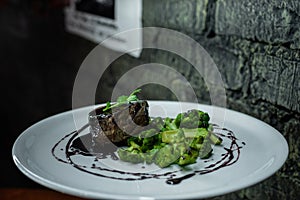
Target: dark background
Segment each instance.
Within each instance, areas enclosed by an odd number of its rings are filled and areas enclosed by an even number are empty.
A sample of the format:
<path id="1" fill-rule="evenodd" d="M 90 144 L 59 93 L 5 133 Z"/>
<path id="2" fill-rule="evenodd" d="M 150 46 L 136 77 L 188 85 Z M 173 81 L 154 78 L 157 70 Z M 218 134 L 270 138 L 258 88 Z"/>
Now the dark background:
<path id="1" fill-rule="evenodd" d="M 73 83 L 78 69 L 84 58 L 95 45 L 95 44 L 81 38 L 65 32 L 64 21 L 63 8 L 66 2 L 62 1 L 19 1 L 0 1 L 0 47 L 1 87 L 2 126 L 0 144 L 0 156 L 1 176 L 0 187 L 40 187 L 26 177 L 17 169 L 12 160 L 11 151 L 14 142 L 21 132 L 33 124 L 49 116 L 71 109 L 71 98 Z"/>

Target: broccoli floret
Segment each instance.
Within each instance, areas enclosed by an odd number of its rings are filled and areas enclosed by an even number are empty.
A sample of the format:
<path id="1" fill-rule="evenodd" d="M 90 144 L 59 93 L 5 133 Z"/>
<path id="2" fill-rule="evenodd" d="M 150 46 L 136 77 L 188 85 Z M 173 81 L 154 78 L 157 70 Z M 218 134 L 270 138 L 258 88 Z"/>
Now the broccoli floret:
<path id="1" fill-rule="evenodd" d="M 204 112 L 199 110 L 194 109 L 186 112 L 182 113 L 178 115 L 177 116 L 175 120 L 175 124 L 179 124 L 176 126 L 183 128 L 208 128 L 209 124 L 209 119 L 210 119 L 208 114 Z"/>
<path id="2" fill-rule="evenodd" d="M 202 147 L 202 145 L 204 138 L 202 137 L 196 137 L 194 138 L 193 138 L 191 142 L 190 141 L 189 145 L 191 148 L 199 151 Z"/>
<path id="3" fill-rule="evenodd" d="M 178 114 L 175 119 L 167 118 L 163 120 L 159 117 L 152 119 L 149 125 L 150 129 L 143 131 L 135 137 L 130 137 L 128 140 L 128 148 L 119 150 L 118 153 L 121 160 L 134 163 L 146 162 L 148 164 L 154 163 L 160 167 L 163 168 L 175 163 L 181 166 L 189 164 L 195 163 L 198 158 L 208 158 L 212 152 L 211 144 L 221 144 L 222 139 L 213 133 L 213 129 L 212 125 L 209 125 L 209 117 L 207 113 L 197 110 L 191 110 L 187 112 Z"/>
<path id="4" fill-rule="evenodd" d="M 134 142 L 135 144 L 142 145 L 142 139 L 141 138 L 132 136 L 133 137 L 129 137 L 127 140 L 127 145 L 130 146 L 131 146 L 131 142 Z"/>
<path id="5" fill-rule="evenodd" d="M 130 152 L 135 150 L 139 152 L 140 150 L 141 152 L 141 148 L 140 145 L 136 144 L 134 141 L 130 141 L 130 145 L 128 149 L 126 149 Z"/>
<path id="6" fill-rule="evenodd" d="M 175 120 L 167 117 L 167 119 L 166 117 L 164 122 L 165 124 L 165 128 L 164 126 L 165 129 L 163 130 L 174 130 L 178 129 L 177 125 L 175 124 Z"/>
<path id="7" fill-rule="evenodd" d="M 147 151 L 152 149 L 153 148 L 154 138 L 155 137 L 148 137 L 150 138 L 145 138 L 143 139 L 143 143 L 141 147 L 141 151 L 143 152 L 147 152 Z"/>
<path id="8" fill-rule="evenodd" d="M 150 129 L 142 132 L 141 132 L 139 136 L 138 136 L 141 141 L 140 143 L 142 152 L 146 152 L 152 149 L 156 146 L 157 149 L 157 146 L 160 146 L 161 140 L 161 133 L 158 133 L 156 129 Z"/>
<path id="9" fill-rule="evenodd" d="M 174 122 L 173 123 L 177 126 L 175 127 L 179 128 L 181 121 L 182 117 L 182 113 L 179 113 L 174 120 Z"/>
<path id="10" fill-rule="evenodd" d="M 195 163 L 199 155 L 199 151 L 197 150 L 192 149 L 188 149 L 186 153 L 182 154 L 179 158 L 177 162 L 178 165 L 182 165 L 181 166 L 190 164 Z"/>

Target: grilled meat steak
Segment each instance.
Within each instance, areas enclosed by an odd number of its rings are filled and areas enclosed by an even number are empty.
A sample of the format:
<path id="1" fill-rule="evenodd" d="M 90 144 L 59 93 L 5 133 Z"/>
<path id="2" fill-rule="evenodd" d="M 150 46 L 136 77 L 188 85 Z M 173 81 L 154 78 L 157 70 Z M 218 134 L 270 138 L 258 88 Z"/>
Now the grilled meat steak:
<path id="1" fill-rule="evenodd" d="M 147 101 L 139 101 L 135 102 L 131 102 L 128 104 L 121 105 L 113 109 L 104 112 L 103 110 L 105 106 L 96 109 L 90 112 L 88 117 L 89 121 L 90 129 L 95 145 L 103 146 L 112 142 L 118 146 L 126 144 L 126 139 L 131 136 L 138 134 L 142 130 L 144 126 L 148 125 L 150 118 L 148 112 L 148 105 Z"/>

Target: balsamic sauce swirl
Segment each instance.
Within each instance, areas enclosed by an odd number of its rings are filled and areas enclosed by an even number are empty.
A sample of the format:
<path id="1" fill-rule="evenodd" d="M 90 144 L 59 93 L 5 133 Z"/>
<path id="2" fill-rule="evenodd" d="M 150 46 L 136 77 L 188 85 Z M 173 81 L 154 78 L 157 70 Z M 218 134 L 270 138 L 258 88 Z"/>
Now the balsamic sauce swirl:
<path id="1" fill-rule="evenodd" d="M 89 125 L 87 124 L 81 128 L 66 135 L 57 142 L 53 147 L 51 151 L 52 155 L 60 162 L 71 165 L 75 168 L 83 172 L 104 178 L 108 178 L 118 180 L 130 181 L 152 179 L 164 179 L 167 184 L 174 185 L 181 183 L 182 181 L 197 175 L 201 175 L 213 172 L 222 168 L 232 165 L 238 161 L 239 159 L 242 146 L 238 145 L 238 140 L 232 131 L 228 129 L 220 127 L 217 125 L 213 125 L 214 129 L 214 133 L 223 139 L 228 139 L 230 143 L 229 147 L 222 146 L 225 152 L 220 155 L 220 158 L 212 163 L 213 159 L 204 160 L 204 162 L 209 164 L 202 169 L 195 170 L 177 178 L 178 175 L 183 173 L 182 169 L 170 171 L 163 173 L 133 172 L 126 171 L 100 166 L 97 164 L 100 159 L 111 159 L 117 162 L 118 157 L 115 153 L 118 148 L 102 148 L 102 150 L 97 149 L 92 141 L 92 137 L 90 133 L 83 135 L 79 134 L 84 131 Z M 93 157 L 94 161 L 90 166 L 77 163 L 76 159 L 73 159 L 74 156 Z M 110 175 L 112 174 L 119 174 L 118 176 Z M 245 145 L 245 142 L 241 142 L 242 145 Z M 64 155 L 61 157 L 62 151 Z M 104 152 L 103 149 L 107 149 Z M 145 166 L 141 167 L 145 169 Z"/>

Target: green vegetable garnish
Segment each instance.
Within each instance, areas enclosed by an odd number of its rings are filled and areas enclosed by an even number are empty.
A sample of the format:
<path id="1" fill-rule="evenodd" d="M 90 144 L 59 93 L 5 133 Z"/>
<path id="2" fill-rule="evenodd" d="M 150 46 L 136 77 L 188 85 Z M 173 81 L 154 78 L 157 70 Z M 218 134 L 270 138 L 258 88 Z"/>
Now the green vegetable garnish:
<path id="1" fill-rule="evenodd" d="M 150 129 L 142 131 L 139 135 L 130 137 L 127 142 L 129 146 L 118 150 L 118 154 L 121 160 L 133 163 L 145 163 L 149 164 L 154 163 L 162 168 L 167 167 L 173 164 L 177 164 L 181 166 L 191 164 L 196 162 L 198 158 L 205 159 L 211 156 L 213 150 L 211 145 L 220 145 L 223 140 L 213 133 L 213 128 L 209 123 L 209 115 L 202 111 L 194 109 L 183 113 L 179 113 L 174 119 L 170 118 L 165 118 L 164 121 L 161 117 L 152 118 L 149 124 Z"/>
<path id="2" fill-rule="evenodd" d="M 103 111 L 107 111 L 115 107 L 117 107 L 121 105 L 129 103 L 133 101 L 137 101 L 139 100 L 136 94 L 141 92 L 141 89 L 137 89 L 135 90 L 128 96 L 123 95 L 123 96 L 118 97 L 117 102 L 115 104 L 111 104 L 111 102 L 107 102 L 106 105 L 106 106 L 103 110 Z"/>

